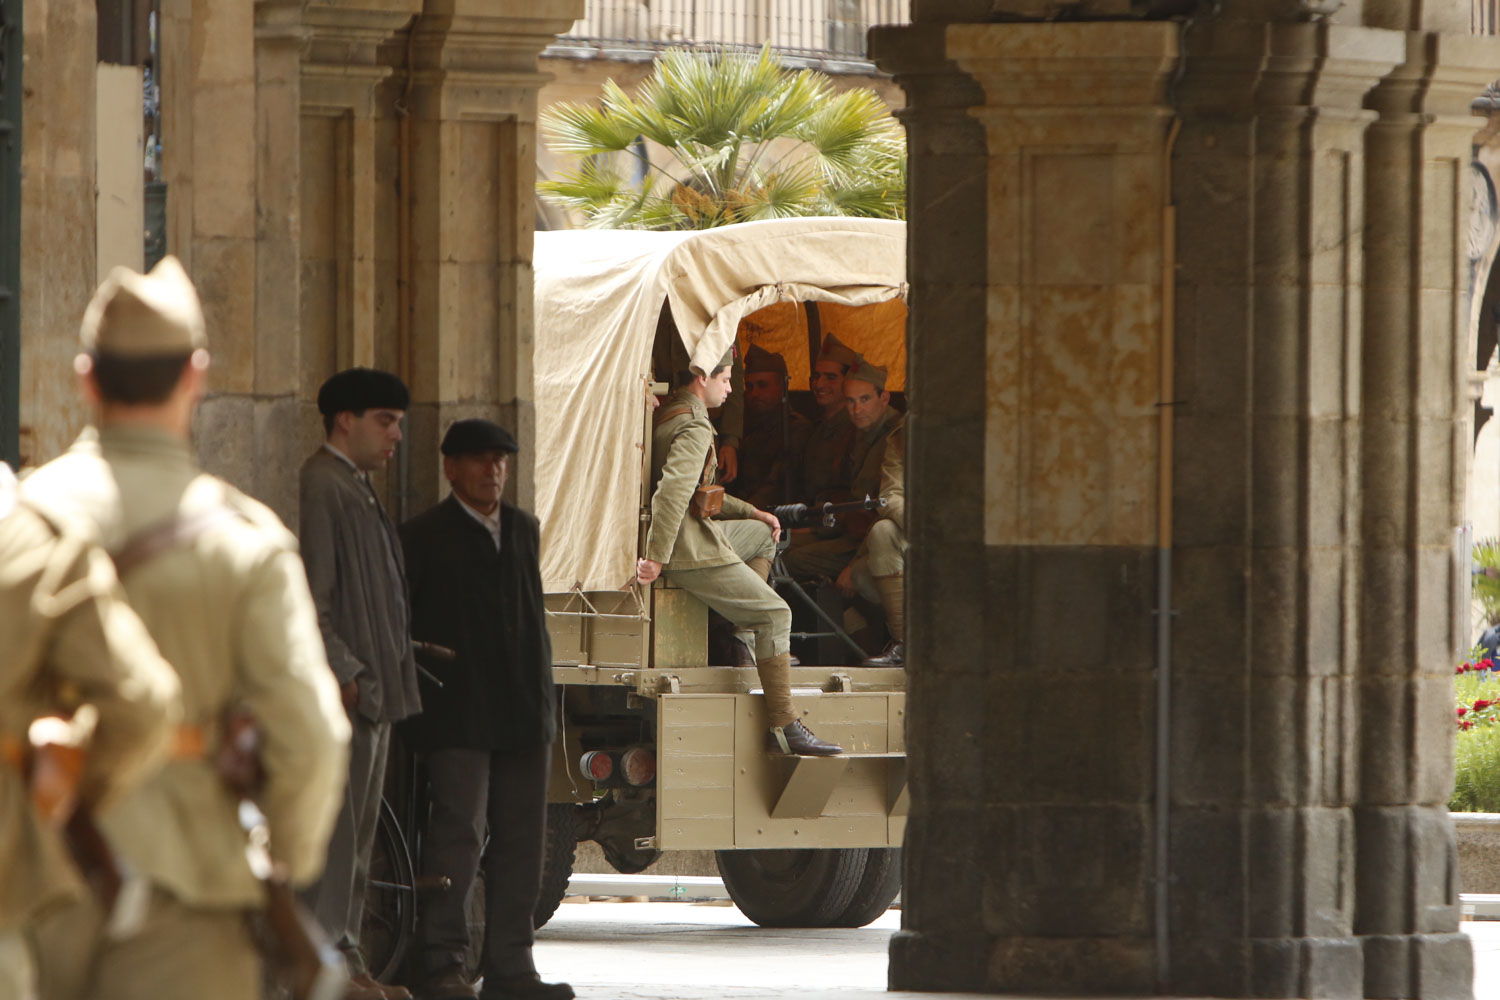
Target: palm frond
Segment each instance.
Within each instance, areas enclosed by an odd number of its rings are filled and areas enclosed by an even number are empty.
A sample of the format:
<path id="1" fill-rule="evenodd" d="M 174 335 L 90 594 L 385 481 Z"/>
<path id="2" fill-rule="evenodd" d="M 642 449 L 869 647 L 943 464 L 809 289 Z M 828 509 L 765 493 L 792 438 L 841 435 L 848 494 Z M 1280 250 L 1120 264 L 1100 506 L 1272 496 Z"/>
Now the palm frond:
<path id="1" fill-rule="evenodd" d="M 589 156 L 625 150 L 634 142 L 639 132 L 631 125 L 609 110 L 572 102 L 564 102 L 552 106 L 542 114 L 541 124 L 550 148 L 558 152 L 582 156 Z"/>

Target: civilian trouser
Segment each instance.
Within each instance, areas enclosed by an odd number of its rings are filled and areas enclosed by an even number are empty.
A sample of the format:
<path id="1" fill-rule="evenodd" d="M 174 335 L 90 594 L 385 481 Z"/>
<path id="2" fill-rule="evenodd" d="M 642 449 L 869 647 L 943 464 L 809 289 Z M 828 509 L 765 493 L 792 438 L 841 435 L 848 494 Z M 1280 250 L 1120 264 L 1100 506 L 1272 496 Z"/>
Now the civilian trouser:
<path id="1" fill-rule="evenodd" d="M 34 932 L 41 997 L 52 1000 L 259 1000 L 262 980 L 259 956 L 250 937 L 246 909 L 190 907 L 160 888 L 153 888 L 144 922 L 136 932 L 121 940 L 104 940 L 102 911 L 92 896 L 49 916 Z"/>
<path id="2" fill-rule="evenodd" d="M 373 722 L 356 713 L 351 719 L 352 732 L 349 774 L 344 800 L 328 850 L 324 872 L 318 884 L 306 892 L 304 898 L 332 940 L 336 942 L 348 960 L 350 973 L 354 975 L 369 971 L 359 947 L 371 853 L 378 824 L 391 732 L 390 722 Z"/>
<path id="3" fill-rule="evenodd" d="M 755 655 L 758 661 L 789 652 L 790 646 L 791 613 L 785 602 L 756 572 L 740 561 L 728 565 L 675 571 L 668 563 L 665 571 L 669 581 L 696 596 L 705 604 L 737 626 L 756 631 Z M 727 540 L 741 560 L 773 557 L 775 549 L 769 526 L 756 519 L 719 522 Z"/>
<path id="4" fill-rule="evenodd" d="M 420 908 L 419 943 L 428 974 L 463 965 L 469 943 L 468 908 L 488 828 L 490 844 L 484 854 L 485 927 L 481 973 L 490 980 L 535 972 L 532 956 L 534 914 L 541 883 L 545 835 L 546 794 L 550 772 L 551 744 L 513 751 L 438 749 L 424 755 L 430 787 L 430 816 L 422 847 L 421 872 L 426 877 L 448 876 L 451 887 L 424 891 Z"/>

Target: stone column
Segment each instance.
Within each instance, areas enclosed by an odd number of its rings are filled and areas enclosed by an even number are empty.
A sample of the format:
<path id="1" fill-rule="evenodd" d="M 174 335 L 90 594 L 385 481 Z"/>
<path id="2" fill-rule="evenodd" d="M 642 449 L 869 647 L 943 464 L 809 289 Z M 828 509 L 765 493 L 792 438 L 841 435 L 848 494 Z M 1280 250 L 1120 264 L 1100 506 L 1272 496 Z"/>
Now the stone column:
<path id="1" fill-rule="evenodd" d="M 912 804 L 904 841 L 903 928 L 892 939 L 889 975 L 891 989 L 979 990 L 985 986 L 991 935 L 981 922 L 984 872 L 995 863 L 984 839 L 986 758 L 995 736 L 985 695 L 992 631 L 981 628 L 993 561 L 984 548 L 985 359 L 986 355 L 988 158 L 984 128 L 968 111 L 984 103 L 983 89 L 948 58 L 945 23 L 918 23 L 906 28 L 875 28 L 870 35 L 871 56 L 903 86 L 908 102 L 900 113 L 908 138 L 908 349 L 907 480 L 910 535 L 907 642 L 909 731 L 944 736 L 907 743 Z"/>
<path id="2" fill-rule="evenodd" d="M 531 251 L 534 226 L 537 93 L 548 78 L 536 70 L 539 51 L 583 12 L 583 0 L 540 0 L 499 6 L 483 0 L 429 0 L 410 38 L 410 192 L 411 314 L 407 364 L 415 397 L 409 424 L 410 470 L 408 485 L 413 512 L 433 503 L 444 491 L 437 446 L 444 427 L 457 417 L 486 416 L 512 428 L 521 444 L 521 456 L 512 472 L 516 502 L 531 507 L 534 424 L 531 357 L 532 309 Z"/>
<path id="3" fill-rule="evenodd" d="M 1175 60 L 1177 30 L 1167 23 L 953 26 L 877 36 L 877 55 L 911 91 L 913 304 L 911 313 L 912 427 L 911 705 L 913 772 L 904 930 L 892 946 L 892 986 L 1012 992 L 1151 992 L 1154 982 L 1151 914 L 1153 573 L 1157 506 L 1156 474 L 1168 113 L 1163 92 Z M 974 101 L 973 91 L 948 83 L 925 94 L 908 84 L 916 69 L 939 75 L 944 57 L 983 85 L 983 103 L 970 112 L 984 128 L 983 158 L 968 132 L 923 125 L 930 100 Z M 887 56 L 886 37 L 906 43 L 903 56 Z M 981 169 L 986 189 L 982 203 L 972 193 Z M 983 315 L 968 282 L 983 283 Z"/>
<path id="4" fill-rule="evenodd" d="M 1380 114 L 1366 139 L 1367 177 L 1362 536 L 1364 548 L 1359 706 L 1362 738 L 1357 819 L 1356 929 L 1363 944 L 1366 997 L 1470 997 L 1471 948 L 1459 927 L 1454 837 L 1446 809 L 1453 782 L 1453 668 L 1468 648 L 1462 574 L 1468 571 L 1469 553 L 1454 551 L 1454 530 L 1464 519 L 1464 478 L 1473 437 L 1468 426 L 1467 372 L 1472 366 L 1466 303 L 1469 163 L 1478 122 L 1469 107 L 1500 66 L 1500 44 L 1493 38 L 1405 31 L 1400 63 L 1371 94 L 1367 105 Z"/>
<path id="5" fill-rule="evenodd" d="M 39 464 L 59 455 L 90 418 L 77 389 L 70 362 L 78 351 L 77 330 L 95 285 L 95 117 L 96 15 L 93 3 L 49 3 L 25 0 L 24 13 L 21 160 L 21 243 L 19 300 L 22 377 L 20 381 L 20 453 L 23 463 Z M 17 75 L 6 86 L 16 86 Z"/>
<path id="6" fill-rule="evenodd" d="M 1373 116 L 1360 108 L 1364 96 L 1401 56 L 1399 34 L 1333 25 L 1257 23 L 1224 19 L 1193 28 L 1178 98 L 1183 125 L 1173 161 L 1173 195 L 1178 207 L 1175 537 L 1171 866 L 1170 989 L 1181 995 L 1362 997 L 1361 953 L 1353 937 L 1357 712 L 1353 709 L 1359 650 L 1359 416 L 1364 132 Z"/>

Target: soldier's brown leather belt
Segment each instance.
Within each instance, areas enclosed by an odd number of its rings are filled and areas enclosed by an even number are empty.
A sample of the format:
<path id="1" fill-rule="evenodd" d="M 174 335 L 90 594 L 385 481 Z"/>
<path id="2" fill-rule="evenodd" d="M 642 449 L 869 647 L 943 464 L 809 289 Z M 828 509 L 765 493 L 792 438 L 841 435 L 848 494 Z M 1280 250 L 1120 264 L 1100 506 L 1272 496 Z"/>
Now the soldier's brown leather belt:
<path id="1" fill-rule="evenodd" d="M 169 747 L 169 758 L 176 760 L 205 758 L 209 752 L 210 727 L 182 723 L 172 731 Z M 17 771 L 24 770 L 28 747 L 25 741 L 10 734 L 0 734 L 0 764 Z"/>

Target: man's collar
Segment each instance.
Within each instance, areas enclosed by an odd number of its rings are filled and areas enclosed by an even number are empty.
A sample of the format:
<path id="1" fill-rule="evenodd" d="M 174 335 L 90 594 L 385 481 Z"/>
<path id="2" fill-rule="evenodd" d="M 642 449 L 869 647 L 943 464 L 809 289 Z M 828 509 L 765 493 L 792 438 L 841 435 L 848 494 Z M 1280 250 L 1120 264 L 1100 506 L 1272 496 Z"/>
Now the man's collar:
<path id="1" fill-rule="evenodd" d="M 361 474 L 362 472 L 353 460 L 335 446 L 325 440 L 322 446 L 325 450 L 335 456 L 349 466 L 356 474 Z"/>

